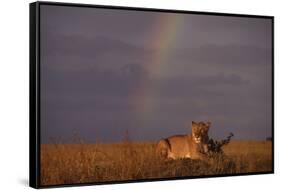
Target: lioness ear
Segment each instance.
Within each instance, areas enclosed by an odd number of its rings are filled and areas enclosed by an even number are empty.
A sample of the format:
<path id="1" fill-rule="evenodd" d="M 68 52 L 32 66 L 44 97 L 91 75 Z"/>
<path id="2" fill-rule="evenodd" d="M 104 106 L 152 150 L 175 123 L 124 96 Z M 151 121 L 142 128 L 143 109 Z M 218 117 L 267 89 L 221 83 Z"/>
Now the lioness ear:
<path id="1" fill-rule="evenodd" d="M 205 127 L 208 132 L 211 125 L 211 122 L 206 122 L 206 123 Z"/>
<path id="2" fill-rule="evenodd" d="M 198 123 L 197 123 L 193 121 L 192 120 L 192 125 L 191 126 L 192 130 L 195 129 L 199 128 L 199 127 Z"/>

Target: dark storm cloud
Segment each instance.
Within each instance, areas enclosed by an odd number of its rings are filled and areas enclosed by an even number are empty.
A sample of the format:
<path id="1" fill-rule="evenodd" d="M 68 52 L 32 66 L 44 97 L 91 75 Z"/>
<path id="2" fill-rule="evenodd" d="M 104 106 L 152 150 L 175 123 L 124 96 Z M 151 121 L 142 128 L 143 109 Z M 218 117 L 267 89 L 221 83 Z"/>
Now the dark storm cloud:
<path id="1" fill-rule="evenodd" d="M 198 48 L 188 49 L 184 51 L 179 52 L 176 56 L 185 60 L 198 62 L 200 63 L 204 62 L 205 63 L 231 64 L 237 65 L 238 64 L 243 64 L 241 65 L 250 64 L 251 66 L 254 64 L 265 64 L 270 58 L 271 54 L 269 49 L 261 48 L 253 46 L 249 46 L 227 45 L 215 45 L 207 44 L 209 45 L 202 46 Z"/>
<path id="2" fill-rule="evenodd" d="M 86 37 L 82 35 L 52 35 L 47 43 L 53 44 L 47 47 L 46 52 L 47 52 L 46 56 L 65 55 L 77 56 L 85 58 L 90 58 L 92 59 L 99 56 L 110 55 L 111 53 L 116 54 L 120 54 L 124 56 L 122 53 L 126 52 L 127 56 L 138 56 L 139 52 L 145 53 L 145 51 L 139 48 L 119 40 L 109 38 L 102 36 Z"/>
<path id="3" fill-rule="evenodd" d="M 129 130 L 131 138 L 135 140 L 156 140 L 164 136 L 190 131 L 190 124 L 192 120 L 210 120 L 213 124 L 211 135 L 218 138 L 223 138 L 229 131 L 233 132 L 237 138 L 246 139 L 263 139 L 271 134 L 271 41 L 270 20 L 266 19 L 209 16 L 205 15 L 175 15 L 174 18 L 184 18 L 177 37 L 166 53 L 167 55 L 156 68 L 165 72 L 154 73 L 153 64 L 161 50 L 153 44 L 155 39 L 161 34 L 155 35 L 155 26 L 164 18 L 162 13 L 64 7 L 58 6 L 43 6 L 41 12 L 41 118 L 42 142 L 51 142 L 50 138 L 60 139 L 65 142 L 76 134 L 81 138 L 90 142 L 101 141 L 108 142 L 122 140 L 126 130 Z M 141 98 L 146 98 L 151 104 L 144 117 L 136 109 L 136 105 L 142 106 L 141 100 L 134 102 L 134 96 L 137 92 L 143 93 Z"/>

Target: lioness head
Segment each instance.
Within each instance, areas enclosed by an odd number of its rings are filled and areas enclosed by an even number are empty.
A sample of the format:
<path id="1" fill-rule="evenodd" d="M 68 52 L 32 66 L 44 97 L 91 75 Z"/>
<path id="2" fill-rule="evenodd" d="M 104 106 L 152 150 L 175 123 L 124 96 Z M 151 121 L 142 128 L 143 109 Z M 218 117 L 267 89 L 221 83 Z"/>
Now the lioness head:
<path id="1" fill-rule="evenodd" d="M 192 122 L 192 137 L 196 144 L 197 143 L 202 143 L 207 142 L 209 138 L 208 136 L 208 132 L 211 124 L 210 122 L 205 122 L 207 123 L 201 122 L 197 123 L 193 121 Z"/>

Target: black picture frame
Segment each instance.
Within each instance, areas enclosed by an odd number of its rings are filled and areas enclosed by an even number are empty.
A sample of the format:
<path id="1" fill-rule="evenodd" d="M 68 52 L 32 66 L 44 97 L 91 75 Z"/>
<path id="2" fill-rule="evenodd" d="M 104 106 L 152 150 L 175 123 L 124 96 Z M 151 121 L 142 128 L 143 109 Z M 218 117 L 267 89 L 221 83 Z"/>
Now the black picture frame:
<path id="1" fill-rule="evenodd" d="M 29 49 L 30 63 L 29 67 L 30 69 L 29 83 L 30 87 L 29 96 L 29 152 L 29 185 L 34 188 L 66 187 L 71 186 L 97 185 L 102 184 L 113 184 L 156 181 L 184 179 L 203 178 L 217 177 L 238 176 L 246 175 L 269 174 L 274 174 L 274 17 L 272 16 L 237 14 L 224 13 L 191 11 L 183 10 L 173 10 L 149 8 L 131 7 L 115 6 L 111 6 L 71 3 L 45 2 L 38 2 L 30 3 L 29 14 L 29 33 L 30 45 Z M 40 185 L 40 145 L 41 139 L 40 120 L 41 122 L 40 113 L 41 108 L 40 103 L 40 98 L 41 94 L 40 89 L 40 7 L 43 5 L 63 6 L 72 7 L 99 8 L 108 9 L 127 10 L 149 12 L 159 12 L 185 14 L 206 15 L 254 18 L 262 18 L 271 20 L 272 41 L 271 56 L 272 63 L 271 64 L 271 83 L 272 95 L 271 99 L 272 117 L 272 132 L 271 136 L 272 140 L 272 171 L 262 172 L 255 172 L 234 174 L 218 175 L 208 175 L 188 177 L 183 177 L 148 179 L 134 180 L 116 181 L 104 182 L 82 183 L 63 184 L 55 185 Z"/>

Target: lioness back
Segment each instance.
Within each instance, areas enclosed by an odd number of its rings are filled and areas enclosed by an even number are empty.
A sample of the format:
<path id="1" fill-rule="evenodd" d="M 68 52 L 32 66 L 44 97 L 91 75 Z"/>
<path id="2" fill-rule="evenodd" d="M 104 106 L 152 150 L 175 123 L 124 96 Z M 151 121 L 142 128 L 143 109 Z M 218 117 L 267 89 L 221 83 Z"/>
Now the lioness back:
<path id="1" fill-rule="evenodd" d="M 170 150 L 168 154 L 168 158 L 176 159 L 177 158 L 190 158 L 192 149 L 192 139 L 190 135 L 176 135 L 168 138 L 166 139 L 169 141 L 170 145 Z"/>

